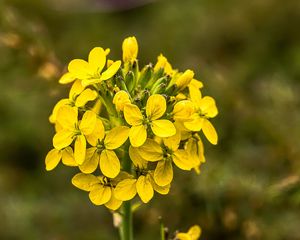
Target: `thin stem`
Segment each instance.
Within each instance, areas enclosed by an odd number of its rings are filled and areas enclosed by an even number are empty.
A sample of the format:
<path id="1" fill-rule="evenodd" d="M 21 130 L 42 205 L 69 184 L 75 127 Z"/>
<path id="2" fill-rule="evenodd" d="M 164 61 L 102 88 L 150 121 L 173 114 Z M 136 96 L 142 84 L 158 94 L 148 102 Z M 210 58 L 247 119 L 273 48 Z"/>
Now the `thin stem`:
<path id="1" fill-rule="evenodd" d="M 132 212 L 131 201 L 127 201 L 123 203 L 122 222 L 121 240 L 132 240 L 133 238 L 133 229 Z M 123 166 L 123 170 L 129 173 L 131 173 L 131 160 L 130 160 L 128 152 L 125 152 L 124 157 Z M 125 146 L 126 149 L 128 149 L 128 146 Z"/>
<path id="2" fill-rule="evenodd" d="M 160 230 L 161 240 L 165 240 L 165 230 L 163 222 L 161 216 L 160 219 Z"/>
<path id="3" fill-rule="evenodd" d="M 122 225 L 122 234 L 121 239 L 124 240 L 131 240 L 133 239 L 132 222 L 132 216 L 131 205 L 131 201 L 128 201 L 123 203 L 123 208 Z"/>

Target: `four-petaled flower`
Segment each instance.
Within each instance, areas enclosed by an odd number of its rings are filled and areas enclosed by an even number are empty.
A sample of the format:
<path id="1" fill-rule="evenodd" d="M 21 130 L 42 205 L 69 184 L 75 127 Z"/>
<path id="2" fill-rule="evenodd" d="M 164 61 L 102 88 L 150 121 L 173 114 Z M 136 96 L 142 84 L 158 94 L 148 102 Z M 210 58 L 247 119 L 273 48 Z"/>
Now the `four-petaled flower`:
<path id="1" fill-rule="evenodd" d="M 106 59 L 107 51 L 100 47 L 94 47 L 90 52 L 88 57 L 88 61 L 81 59 L 75 59 L 70 62 L 68 66 L 69 76 L 71 78 L 83 80 L 82 81 L 83 86 L 87 86 L 107 80 L 114 76 L 119 69 L 121 65 L 121 61 L 116 61 L 109 66 L 108 69 L 103 72 L 102 71 L 106 63 Z"/>
<path id="2" fill-rule="evenodd" d="M 152 130 L 153 134 L 159 137 L 168 137 L 172 136 L 176 134 L 176 130 L 174 124 L 170 120 L 164 119 L 160 119 L 164 114 L 166 110 L 166 101 L 163 96 L 158 94 L 154 94 L 148 98 L 146 105 L 146 116 L 144 117 L 140 109 L 136 105 L 132 104 L 126 104 L 124 107 L 124 116 L 127 123 L 131 126 L 129 134 L 130 144 L 135 147 L 138 147 L 144 144 L 147 138 L 147 129 L 149 125 Z"/>
<path id="3" fill-rule="evenodd" d="M 96 114 L 91 111 L 86 111 L 83 115 L 81 121 L 78 120 L 78 109 L 75 107 L 67 106 L 63 106 L 58 110 L 57 117 L 57 121 L 61 128 L 53 137 L 53 146 L 59 150 L 68 147 L 75 139 L 74 150 L 74 158 L 78 165 L 80 165 L 84 162 L 85 158 L 86 148 L 86 136 L 92 133 L 95 127 L 96 123 Z"/>
<path id="4" fill-rule="evenodd" d="M 86 152 L 86 158 L 82 165 L 78 166 L 83 173 L 90 173 L 94 172 L 99 164 L 101 172 L 107 177 L 112 178 L 116 177 L 120 171 L 120 163 L 119 159 L 114 150 L 120 147 L 128 139 L 129 128 L 125 126 L 118 126 L 105 133 L 105 131 L 101 120 L 97 119 L 96 125 L 95 129 L 90 135 L 86 136 L 88 142 L 92 147 L 88 148 Z"/>

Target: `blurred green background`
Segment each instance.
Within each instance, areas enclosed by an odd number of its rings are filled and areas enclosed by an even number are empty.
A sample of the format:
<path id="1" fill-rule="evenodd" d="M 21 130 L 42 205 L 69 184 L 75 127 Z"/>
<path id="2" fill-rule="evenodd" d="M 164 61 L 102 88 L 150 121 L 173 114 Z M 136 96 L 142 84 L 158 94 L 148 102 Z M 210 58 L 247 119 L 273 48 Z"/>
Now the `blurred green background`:
<path id="1" fill-rule="evenodd" d="M 228 1 L 206 0 L 163 0 L 159 1 L 123 0 L 52 0 L 44 1 L 26 0 L 1 0 L 0 5 L 0 87 L 1 91 L 0 112 L 0 239 L 29 239 L 62 240 L 66 239 L 103 240 L 118 239 L 118 232 L 113 226 L 110 212 L 102 207 L 93 206 L 86 193 L 74 188 L 69 181 L 77 170 L 60 166 L 50 173 L 44 169 L 44 157 L 51 147 L 54 131 L 47 119 L 55 103 L 67 94 L 68 88 L 58 84 L 58 79 L 69 61 L 74 58 L 86 58 L 89 50 L 96 46 L 110 47 L 113 59 L 121 59 L 121 43 L 125 37 L 135 35 L 139 42 L 139 57 L 141 65 L 156 61 L 156 56 L 162 52 L 176 68 L 183 70 L 190 68 L 195 70 L 197 78 L 205 83 L 203 94 L 215 96 L 220 114 L 213 122 L 219 134 L 220 142 L 216 147 L 204 140 L 207 161 L 202 167 L 202 172 L 199 176 L 178 171 L 170 194 L 166 196 L 157 195 L 150 203 L 141 207 L 134 215 L 136 239 L 148 240 L 159 239 L 159 215 L 172 233 L 177 229 L 184 230 L 194 224 L 199 224 L 203 230 L 202 239 L 280 239 L 293 240 L 300 239 L 300 96 L 300 0 L 281 1 L 277 0 Z"/>

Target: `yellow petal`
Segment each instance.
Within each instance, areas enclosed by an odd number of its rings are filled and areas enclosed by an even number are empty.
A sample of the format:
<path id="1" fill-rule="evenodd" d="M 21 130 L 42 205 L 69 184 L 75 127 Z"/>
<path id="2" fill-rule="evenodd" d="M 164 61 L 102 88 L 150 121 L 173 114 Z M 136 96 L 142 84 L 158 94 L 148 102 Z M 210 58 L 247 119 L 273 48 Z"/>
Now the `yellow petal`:
<path id="1" fill-rule="evenodd" d="M 124 107 L 124 116 L 127 123 L 133 126 L 140 125 L 142 124 L 143 120 L 143 116 L 140 110 L 136 105 L 130 104 L 126 104 Z"/>
<path id="2" fill-rule="evenodd" d="M 95 127 L 92 133 L 88 135 L 86 135 L 86 138 L 89 144 L 93 145 L 91 146 L 96 146 L 98 141 L 98 140 L 102 141 L 104 137 L 105 133 L 105 130 L 102 122 L 101 119 L 97 118 L 96 121 Z"/>
<path id="3" fill-rule="evenodd" d="M 146 203 L 150 201 L 153 198 L 154 192 L 151 182 L 147 176 L 140 176 L 137 181 L 136 184 L 136 186 L 137 192 L 143 202 Z"/>
<path id="4" fill-rule="evenodd" d="M 86 105 L 87 103 L 87 102 L 95 100 L 97 97 L 98 96 L 96 91 L 90 89 L 86 89 L 76 98 L 75 105 L 77 107 L 82 107 Z"/>
<path id="5" fill-rule="evenodd" d="M 203 98 L 202 98 L 199 104 L 199 106 L 203 114 L 205 114 L 208 118 L 212 118 L 216 116 L 218 114 L 218 110 L 216 106 L 215 100 L 211 97 L 207 96 Z"/>
<path id="6" fill-rule="evenodd" d="M 157 94 L 154 94 L 148 98 L 146 105 L 146 114 L 149 119 L 154 120 L 158 119 L 158 118 L 162 117 L 166 110 L 166 102 L 165 98 L 161 95 Z"/>
<path id="7" fill-rule="evenodd" d="M 91 109 L 91 111 L 92 111 L 99 115 L 101 111 L 102 107 L 102 104 L 100 100 L 98 99 L 97 99 Z"/>
<path id="8" fill-rule="evenodd" d="M 73 102 L 79 94 L 80 94 L 84 91 L 84 87 L 81 82 L 81 80 L 76 80 L 73 84 L 71 88 L 69 93 L 69 97 L 70 101 L 72 101 Z"/>
<path id="9" fill-rule="evenodd" d="M 82 135 L 78 135 L 76 138 L 74 146 L 74 157 L 77 164 L 80 165 L 84 162 L 86 153 L 86 140 L 84 136 Z"/>
<path id="10" fill-rule="evenodd" d="M 129 147 L 129 154 L 130 158 L 132 161 L 135 167 L 137 167 L 141 169 L 143 169 L 147 168 L 147 161 L 143 159 L 139 153 L 139 152 L 138 148 L 137 148 L 130 146 Z"/>
<path id="11" fill-rule="evenodd" d="M 158 162 L 154 172 L 154 179 L 157 185 L 158 184 L 160 186 L 165 186 L 171 183 L 173 178 L 173 171 L 172 162 L 167 160 L 162 160 Z"/>
<path id="12" fill-rule="evenodd" d="M 74 158 L 73 149 L 70 147 L 68 147 L 62 150 L 62 163 L 67 166 L 78 166 L 78 165 L 75 160 Z"/>
<path id="13" fill-rule="evenodd" d="M 91 174 L 77 173 L 72 179 L 72 184 L 76 187 L 82 190 L 86 191 L 90 191 L 93 185 L 101 183 L 100 182 L 100 180 L 95 176 Z"/>
<path id="14" fill-rule="evenodd" d="M 151 122 L 151 128 L 154 134 L 159 137 L 168 137 L 172 136 L 176 134 L 176 129 L 174 125 L 171 121 L 163 119 L 164 120 L 155 120 Z"/>
<path id="15" fill-rule="evenodd" d="M 51 115 L 49 118 L 50 123 L 54 124 L 55 122 L 56 124 L 57 115 L 57 111 L 58 113 L 59 108 L 70 103 L 69 99 L 61 99 L 61 101 L 60 99 L 54 107 Z"/>
<path id="16" fill-rule="evenodd" d="M 96 47 L 92 49 L 89 54 L 88 61 L 90 65 L 95 73 L 100 73 L 104 67 L 106 62 L 106 55 L 104 49 L 100 47 Z"/>
<path id="17" fill-rule="evenodd" d="M 197 114 L 193 114 L 192 120 L 190 121 L 184 122 L 184 125 L 188 130 L 193 131 L 200 131 L 203 125 L 204 120 L 205 119 L 201 117 Z"/>
<path id="18" fill-rule="evenodd" d="M 72 137 L 74 136 L 73 132 L 67 130 L 63 130 L 56 133 L 53 138 L 53 146 L 57 149 L 62 149 L 68 146 L 72 143 L 74 138 Z"/>
<path id="19" fill-rule="evenodd" d="M 201 81 L 194 79 L 192 79 L 189 85 L 190 88 L 190 86 L 192 87 L 199 88 L 197 89 L 202 88 L 203 88 L 203 83 Z"/>
<path id="20" fill-rule="evenodd" d="M 193 166 L 191 162 L 189 161 L 188 154 L 185 150 L 176 150 L 172 155 L 172 159 L 176 166 L 179 168 L 183 170 L 191 170 L 191 169 Z"/>
<path id="21" fill-rule="evenodd" d="M 173 111 L 173 116 L 174 120 L 185 121 L 186 121 L 191 117 L 194 112 L 194 106 L 192 102 L 188 100 L 182 100 L 184 101 L 179 101 L 179 102 L 175 104 Z"/>
<path id="22" fill-rule="evenodd" d="M 87 135 L 91 134 L 93 131 L 96 125 L 96 114 L 93 112 L 89 110 L 85 112 L 79 125 L 79 128 L 82 133 L 82 134 Z"/>
<path id="23" fill-rule="evenodd" d="M 209 120 L 205 119 L 203 123 L 203 125 L 202 130 L 204 134 L 209 141 L 210 142 L 215 145 L 217 144 L 218 140 L 218 136 L 216 131 L 214 127 L 210 122 Z"/>
<path id="24" fill-rule="evenodd" d="M 61 159 L 62 155 L 61 151 L 56 149 L 51 149 L 53 150 L 50 150 L 46 156 L 45 162 L 46 166 L 46 170 L 48 171 L 52 170 L 57 166 Z"/>
<path id="25" fill-rule="evenodd" d="M 131 103 L 129 97 L 128 93 L 126 91 L 122 90 L 118 92 L 117 92 L 114 97 L 113 100 L 113 104 L 115 104 L 117 111 L 124 111 L 124 107 L 126 104 L 130 104 Z"/>
<path id="26" fill-rule="evenodd" d="M 79 166 L 79 168 L 82 172 L 87 174 L 90 173 L 94 172 L 97 168 L 99 163 L 100 157 L 100 156 L 97 152 L 97 148 L 95 147 L 91 147 L 93 148 L 88 148 L 86 151 L 86 156 L 84 161 L 82 165 Z"/>
<path id="27" fill-rule="evenodd" d="M 111 199 L 104 205 L 111 210 L 115 211 L 116 210 L 122 205 L 122 201 L 117 199 L 116 198 L 114 195 L 114 189 L 112 189 Z"/>
<path id="28" fill-rule="evenodd" d="M 124 126 L 117 126 L 112 129 L 107 133 L 105 138 L 104 140 L 104 144 L 107 150 L 108 149 L 116 149 L 123 145 L 128 138 L 129 132 L 130 129 L 128 127 Z"/>
<path id="29" fill-rule="evenodd" d="M 108 150 L 104 150 L 101 152 L 100 159 L 100 168 L 103 174 L 108 177 L 110 178 L 114 178 L 119 174 L 120 170 L 120 162 L 117 156 L 114 151 Z"/>
<path id="30" fill-rule="evenodd" d="M 136 125 L 138 126 L 133 126 L 130 128 L 129 135 L 130 142 L 133 147 L 138 147 L 142 145 L 146 141 L 147 135 L 147 131 L 145 126 L 143 125 Z"/>
<path id="31" fill-rule="evenodd" d="M 152 182 L 153 189 L 157 192 L 163 195 L 167 195 L 169 193 L 170 189 L 170 184 L 168 184 L 165 186 L 160 186 L 156 184 L 154 180 Z"/>
<path id="32" fill-rule="evenodd" d="M 57 122 L 65 129 L 74 130 L 75 128 L 75 126 L 78 121 L 78 112 L 77 108 L 69 106 L 65 105 L 67 106 L 62 106 L 58 109 L 57 116 Z"/>
<path id="33" fill-rule="evenodd" d="M 110 200 L 111 196 L 111 188 L 109 187 L 104 186 L 100 184 L 99 184 L 92 186 L 90 193 L 89 192 L 89 197 L 93 204 L 97 205 L 101 205 L 106 203 Z"/>
<path id="34" fill-rule="evenodd" d="M 68 68 L 69 72 L 75 77 L 79 79 L 85 79 L 90 78 L 93 74 L 93 72 L 89 64 L 89 63 L 84 60 L 80 59 L 74 59 L 69 63 Z"/>
<path id="35" fill-rule="evenodd" d="M 101 78 L 99 79 L 104 80 L 105 80 L 109 79 L 115 75 L 119 69 L 121 65 L 121 61 L 115 61 L 108 69 L 101 74 Z"/>
<path id="36" fill-rule="evenodd" d="M 192 240 L 192 239 L 189 234 L 185 233 L 177 233 L 176 236 L 176 240 Z"/>
<path id="37" fill-rule="evenodd" d="M 148 138 L 144 144 L 140 147 L 138 149 L 139 154 L 145 159 L 145 160 L 154 162 L 157 161 L 161 160 L 163 157 L 163 151 L 161 147 L 157 142 L 152 139 L 150 139 Z"/>
<path id="38" fill-rule="evenodd" d="M 136 179 L 126 179 L 118 183 L 115 189 L 114 194 L 115 192 L 115 197 L 120 200 L 125 201 L 131 200 L 135 196 L 137 192 L 136 187 Z"/>
<path id="39" fill-rule="evenodd" d="M 61 78 L 59 79 L 59 83 L 62 84 L 67 84 L 72 82 L 76 79 L 71 73 L 67 72 L 68 73 L 63 74 Z"/>
<path id="40" fill-rule="evenodd" d="M 200 104 L 202 97 L 201 91 L 199 90 L 200 89 L 193 86 L 189 86 L 189 92 L 191 101 L 194 103 L 197 108 L 201 105 Z"/>
<path id="41" fill-rule="evenodd" d="M 186 146 L 186 151 L 188 155 L 189 160 L 192 166 L 195 167 L 199 165 L 200 163 L 200 159 L 198 155 L 197 139 L 190 138 L 187 143 Z"/>
<path id="42" fill-rule="evenodd" d="M 201 229 L 198 225 L 193 225 L 195 226 L 192 226 L 189 230 L 187 234 L 190 235 L 191 239 L 192 240 L 197 240 L 201 235 L 202 230 Z"/>
<path id="43" fill-rule="evenodd" d="M 181 139 L 181 135 L 179 130 L 177 130 L 175 135 L 170 137 L 164 138 L 163 137 L 163 142 L 165 146 L 169 149 L 173 151 L 176 151 L 178 149 Z"/>

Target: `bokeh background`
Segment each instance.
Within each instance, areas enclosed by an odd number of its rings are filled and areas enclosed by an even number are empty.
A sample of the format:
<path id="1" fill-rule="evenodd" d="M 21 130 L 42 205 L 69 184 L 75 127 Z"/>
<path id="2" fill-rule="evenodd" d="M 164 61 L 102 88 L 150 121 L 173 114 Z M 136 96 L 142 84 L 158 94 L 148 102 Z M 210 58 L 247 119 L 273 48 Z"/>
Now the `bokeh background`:
<path id="1" fill-rule="evenodd" d="M 77 170 L 61 166 L 49 173 L 44 168 L 44 158 L 51 145 L 54 131 L 47 119 L 55 103 L 67 94 L 68 88 L 58 84 L 58 79 L 72 58 L 86 58 L 89 50 L 95 46 L 110 47 L 114 58 L 121 58 L 121 42 L 126 36 L 136 35 L 140 45 L 139 57 L 141 64 L 155 62 L 158 54 L 163 53 L 175 68 L 182 70 L 190 68 L 195 70 L 197 78 L 205 82 L 204 95 L 215 96 L 220 114 L 213 122 L 218 130 L 220 141 L 216 147 L 204 140 L 207 161 L 203 166 L 201 175 L 178 172 L 170 194 L 166 196 L 157 196 L 150 203 L 141 207 L 134 215 L 136 239 L 147 240 L 159 239 L 159 215 L 171 231 L 186 230 L 193 224 L 200 224 L 203 230 L 202 239 L 248 239 L 293 240 L 300 239 L 300 96 L 300 2 L 296 0 L 281 1 L 277 0 L 228 1 L 208 0 L 163 0 L 159 1 L 127 0 L 46 0 L 42 1 L 26 0 L 1 0 L 0 5 L 0 149 L 0 239 L 91 240 L 105 240 L 118 239 L 118 234 L 112 223 L 111 213 L 102 207 L 93 206 L 85 193 L 73 187 L 69 181 Z"/>

